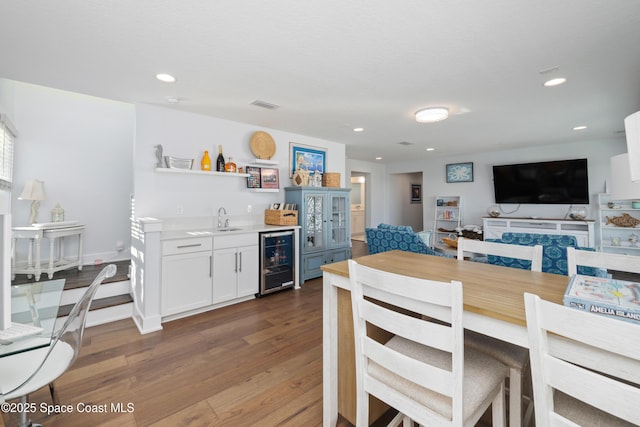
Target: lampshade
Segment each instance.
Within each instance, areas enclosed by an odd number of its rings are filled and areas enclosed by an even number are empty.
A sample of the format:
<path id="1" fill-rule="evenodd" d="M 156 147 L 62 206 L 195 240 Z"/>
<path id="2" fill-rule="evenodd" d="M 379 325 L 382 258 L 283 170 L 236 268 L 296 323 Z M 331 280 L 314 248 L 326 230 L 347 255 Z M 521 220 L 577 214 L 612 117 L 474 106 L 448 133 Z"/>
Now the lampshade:
<path id="1" fill-rule="evenodd" d="M 44 200 L 44 182 L 39 180 L 28 180 L 26 183 L 21 195 L 17 199 L 24 200 Z"/>
<path id="2" fill-rule="evenodd" d="M 431 123 L 440 121 L 445 120 L 448 116 L 449 110 L 445 107 L 432 107 L 419 110 L 415 113 L 416 121 L 422 123 Z"/>
<path id="3" fill-rule="evenodd" d="M 629 154 L 625 153 L 620 155 L 614 156 L 610 158 L 611 175 L 610 190 L 609 188 L 611 200 L 640 200 L 640 182 L 634 182 L 631 180 L 629 160 Z"/>

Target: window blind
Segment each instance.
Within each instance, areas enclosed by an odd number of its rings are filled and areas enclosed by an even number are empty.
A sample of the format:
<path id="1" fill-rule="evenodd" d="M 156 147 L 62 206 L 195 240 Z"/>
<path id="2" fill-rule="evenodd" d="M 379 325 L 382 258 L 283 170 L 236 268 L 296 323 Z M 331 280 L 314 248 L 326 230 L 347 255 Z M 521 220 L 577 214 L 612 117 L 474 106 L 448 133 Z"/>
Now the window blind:
<path id="1" fill-rule="evenodd" d="M 4 114 L 0 114 L 0 190 L 11 190 L 13 173 L 14 143 L 15 145 L 16 132 L 13 126 L 9 120 Z"/>

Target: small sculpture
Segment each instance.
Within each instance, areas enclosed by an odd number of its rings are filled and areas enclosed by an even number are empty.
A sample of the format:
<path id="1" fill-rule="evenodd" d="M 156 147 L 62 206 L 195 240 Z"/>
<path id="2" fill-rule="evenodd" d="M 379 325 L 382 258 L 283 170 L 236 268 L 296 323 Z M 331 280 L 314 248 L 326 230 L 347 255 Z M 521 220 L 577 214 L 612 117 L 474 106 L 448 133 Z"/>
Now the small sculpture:
<path id="1" fill-rule="evenodd" d="M 157 160 L 156 167 L 158 168 L 162 168 L 163 166 L 163 148 L 161 144 L 159 144 L 155 146 L 155 155 Z"/>
<path id="2" fill-rule="evenodd" d="M 634 227 L 640 223 L 638 219 L 633 217 L 627 213 L 623 213 L 621 216 L 613 217 L 606 216 L 607 221 L 605 225 L 613 224 L 613 225 L 621 227 Z"/>

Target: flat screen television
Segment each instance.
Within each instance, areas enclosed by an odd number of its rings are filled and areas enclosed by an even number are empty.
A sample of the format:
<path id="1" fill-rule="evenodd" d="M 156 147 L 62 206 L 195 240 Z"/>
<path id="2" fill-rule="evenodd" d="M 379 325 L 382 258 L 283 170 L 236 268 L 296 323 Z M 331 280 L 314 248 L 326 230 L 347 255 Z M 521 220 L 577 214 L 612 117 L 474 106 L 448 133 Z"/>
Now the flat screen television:
<path id="1" fill-rule="evenodd" d="M 496 203 L 539 204 L 589 204 L 589 197 L 587 159 L 566 160 L 493 166 L 494 192 Z"/>

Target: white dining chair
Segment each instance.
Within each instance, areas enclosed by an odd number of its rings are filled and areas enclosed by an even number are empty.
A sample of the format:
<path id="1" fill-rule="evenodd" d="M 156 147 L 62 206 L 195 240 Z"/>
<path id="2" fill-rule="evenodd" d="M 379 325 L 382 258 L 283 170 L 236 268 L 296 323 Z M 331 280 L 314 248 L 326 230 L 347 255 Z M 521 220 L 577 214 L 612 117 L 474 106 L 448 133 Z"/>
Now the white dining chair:
<path id="1" fill-rule="evenodd" d="M 503 243 L 478 240 L 459 237 L 457 240 L 457 259 L 463 260 L 465 252 L 477 253 L 526 260 L 531 261 L 531 271 L 542 271 L 542 251 L 543 249 L 541 245 L 530 246 L 507 244 Z"/>
<path id="2" fill-rule="evenodd" d="M 28 394 L 48 385 L 54 399 L 53 381 L 62 375 L 74 362 L 80 351 L 87 313 L 97 289 L 104 279 L 114 276 L 117 268 L 114 264 L 109 264 L 100 272 L 70 312 L 64 324 L 59 331 L 54 332 L 50 346 L 36 349 L 0 358 L 0 402 L 20 398 L 23 409 L 20 414 L 19 427 L 24 427 L 32 425 L 28 419 Z M 42 282 L 44 287 L 46 282 Z"/>
<path id="3" fill-rule="evenodd" d="M 530 396 L 523 396 L 523 385 L 529 382 L 528 370 L 529 366 L 529 358 L 528 349 L 471 331 L 465 331 L 465 343 L 470 347 L 484 352 L 497 359 L 509 367 L 509 385 L 508 389 L 509 401 L 509 427 L 518 427 L 522 425 L 528 425 L 533 413 L 533 402 Z M 521 259 L 531 261 L 531 270 L 539 272 L 542 270 L 542 252 L 544 248 L 540 245 L 530 246 L 507 244 L 495 242 L 489 242 L 458 237 L 457 259 L 464 260 L 464 252 L 469 252 Z M 523 398 L 527 401 L 526 409 L 523 414 L 522 405 Z"/>
<path id="4" fill-rule="evenodd" d="M 581 250 L 571 247 L 567 247 L 568 276 L 576 275 L 578 266 L 592 267 L 610 270 L 635 273 L 640 274 L 640 262 L 637 256 L 611 253 L 588 251 Z"/>
<path id="5" fill-rule="evenodd" d="M 640 339 L 640 325 L 579 310 L 542 300 L 538 295 L 524 293 L 533 382 L 536 427 L 561 426 L 598 426 L 607 427 L 640 425 Z"/>
<path id="6" fill-rule="evenodd" d="M 505 408 L 504 385 L 507 373 L 507 367 L 484 353 L 464 348 L 462 323 L 463 309 L 462 283 L 458 282 L 437 282 L 390 273 L 363 266 L 349 259 L 349 267 L 356 353 L 356 378 L 357 400 L 356 427 L 368 426 L 369 395 L 373 395 L 397 410 L 398 414 L 392 421 L 391 426 L 402 422 L 406 427 L 414 421 L 426 426 L 473 426 L 491 405 L 493 426 L 502 427 L 505 423 Z M 380 343 L 367 335 L 368 325 L 378 327 L 394 335 L 387 343 Z"/>

